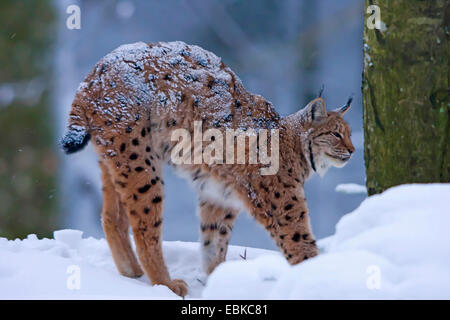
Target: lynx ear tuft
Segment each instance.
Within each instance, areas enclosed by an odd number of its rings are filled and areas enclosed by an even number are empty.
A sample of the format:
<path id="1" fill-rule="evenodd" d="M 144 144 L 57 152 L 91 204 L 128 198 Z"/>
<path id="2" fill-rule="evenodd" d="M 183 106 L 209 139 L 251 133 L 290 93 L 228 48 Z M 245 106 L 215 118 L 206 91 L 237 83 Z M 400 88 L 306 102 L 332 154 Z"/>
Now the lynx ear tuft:
<path id="1" fill-rule="evenodd" d="M 349 109 L 351 105 L 353 98 L 353 93 L 348 99 L 348 100 L 345 105 L 334 110 L 336 112 L 340 114 L 341 116 L 345 114 Z"/>
<path id="2" fill-rule="evenodd" d="M 323 83 L 318 94 L 318 97 L 321 98 L 324 90 L 324 85 Z"/>

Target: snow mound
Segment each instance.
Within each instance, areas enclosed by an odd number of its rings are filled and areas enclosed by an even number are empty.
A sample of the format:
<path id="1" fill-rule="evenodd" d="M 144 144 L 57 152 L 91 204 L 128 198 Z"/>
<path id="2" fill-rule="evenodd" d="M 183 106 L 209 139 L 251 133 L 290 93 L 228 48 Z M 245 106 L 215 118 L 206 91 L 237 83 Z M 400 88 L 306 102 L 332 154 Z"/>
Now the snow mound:
<path id="1" fill-rule="evenodd" d="M 363 185 L 361 185 L 353 183 L 349 183 L 345 184 L 340 184 L 336 186 L 335 191 L 340 193 L 353 194 L 366 194 L 367 192 L 366 187 Z"/>
<path id="2" fill-rule="evenodd" d="M 165 259 L 172 277 L 185 279 L 189 286 L 188 298 L 225 299 L 450 299 L 450 232 L 450 212 L 447 198 L 450 194 L 450 184 L 429 184 L 425 185 L 405 185 L 392 188 L 382 194 L 369 197 L 353 212 L 343 217 L 337 225 L 335 235 L 319 241 L 321 255 L 291 267 L 279 253 L 267 250 L 230 246 L 226 262 L 220 265 L 207 280 L 202 270 L 199 244 L 187 242 L 164 242 L 163 247 Z M 132 279 L 121 276 L 116 270 L 105 239 L 82 238 L 82 232 L 75 230 L 59 230 L 54 233 L 54 239 L 38 239 L 36 235 L 29 235 L 25 240 L 0 238 L 0 299 L 180 299 L 165 286 L 151 286 L 147 278 Z"/>
<path id="3" fill-rule="evenodd" d="M 79 247 L 80 244 L 82 240 L 82 236 L 83 232 L 78 230 L 66 229 L 62 230 L 54 231 L 53 235 L 55 240 L 59 242 L 64 243 L 70 247 L 75 248 Z"/>
<path id="4" fill-rule="evenodd" d="M 337 225 L 335 235 L 318 244 L 322 246 L 323 254 L 292 267 L 286 265 L 284 260 L 281 256 L 259 257 L 252 261 L 234 261 L 223 264 L 211 275 L 202 297 L 217 299 L 362 299 L 450 299 L 450 234 L 448 230 L 450 223 L 450 212 L 448 198 L 450 194 L 450 184 L 428 184 L 426 185 L 405 185 L 392 188 L 380 195 L 376 195 L 367 199 L 353 212 L 343 217 Z"/>

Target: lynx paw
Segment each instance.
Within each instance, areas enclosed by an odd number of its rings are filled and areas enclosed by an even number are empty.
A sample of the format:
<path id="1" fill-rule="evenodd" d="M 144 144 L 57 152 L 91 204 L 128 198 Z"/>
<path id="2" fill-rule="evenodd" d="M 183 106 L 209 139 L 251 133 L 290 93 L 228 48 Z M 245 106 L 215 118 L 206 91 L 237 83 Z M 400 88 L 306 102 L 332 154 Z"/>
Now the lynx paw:
<path id="1" fill-rule="evenodd" d="M 187 294 L 188 290 L 188 287 L 185 281 L 180 279 L 173 279 L 175 280 L 171 280 L 167 285 L 174 293 L 182 297 L 183 297 Z"/>
<path id="2" fill-rule="evenodd" d="M 121 275 L 131 278 L 137 278 L 141 277 L 144 273 L 140 268 L 139 269 L 123 271 L 119 273 L 123 274 Z"/>
<path id="3" fill-rule="evenodd" d="M 136 265 L 127 266 L 126 268 L 121 268 L 119 271 L 120 274 L 127 277 L 132 278 L 137 278 L 141 277 L 144 273 L 141 268 L 138 264 L 134 264 Z"/>

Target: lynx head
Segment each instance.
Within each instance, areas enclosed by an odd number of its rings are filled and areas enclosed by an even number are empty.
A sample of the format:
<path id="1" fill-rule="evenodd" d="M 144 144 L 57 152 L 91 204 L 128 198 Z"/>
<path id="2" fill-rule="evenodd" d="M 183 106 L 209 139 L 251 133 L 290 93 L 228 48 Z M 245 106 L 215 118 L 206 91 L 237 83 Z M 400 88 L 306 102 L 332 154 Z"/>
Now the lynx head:
<path id="1" fill-rule="evenodd" d="M 304 120 L 304 127 L 307 131 L 306 141 L 304 141 L 305 147 L 308 151 L 310 163 L 313 170 L 317 172 L 322 177 L 330 166 L 342 167 L 347 163 L 355 149 L 350 138 L 351 132 L 350 128 L 346 121 L 343 119 L 343 115 L 349 110 L 352 99 L 350 97 L 345 105 L 332 111 L 327 111 L 324 100 L 320 97 L 312 101 L 302 110 L 300 111 Z"/>

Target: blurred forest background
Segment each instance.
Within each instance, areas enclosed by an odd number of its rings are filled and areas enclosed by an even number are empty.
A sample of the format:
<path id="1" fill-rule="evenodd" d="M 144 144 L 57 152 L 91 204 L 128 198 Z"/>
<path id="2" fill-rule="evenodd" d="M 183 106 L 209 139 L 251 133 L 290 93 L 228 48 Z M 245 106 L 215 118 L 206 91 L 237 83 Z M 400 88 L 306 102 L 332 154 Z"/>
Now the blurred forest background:
<path id="1" fill-rule="evenodd" d="M 0 5 L 0 56 L 2 63 L 0 80 L 0 236 L 9 238 L 22 237 L 29 233 L 49 237 L 55 228 L 71 228 L 83 230 L 86 236 L 104 237 L 100 226 L 101 198 L 100 174 L 92 147 L 70 157 L 63 155 L 58 148 L 59 137 L 64 133 L 70 106 L 78 85 L 101 57 L 124 43 L 180 40 L 212 51 L 237 73 L 249 91 L 260 94 L 272 102 L 281 115 L 292 114 L 317 95 L 321 85 L 325 85 L 324 97 L 330 109 L 343 104 L 351 93 L 355 94 L 354 104 L 346 116 L 352 128 L 352 138 L 357 152 L 344 169 L 331 168 L 324 178 L 314 176 L 305 186 L 314 231 L 318 239 L 330 235 L 341 216 L 357 207 L 366 195 L 347 195 L 334 192 L 336 185 L 342 183 L 365 183 L 363 155 L 361 76 L 363 65 L 363 44 L 364 2 L 359 0 L 221 0 L 77 0 L 39 0 L 1 0 Z M 196 195 L 187 183 L 166 169 L 165 176 L 166 188 L 164 240 L 194 241 L 198 239 L 198 219 L 196 215 Z M 265 248 L 275 248 L 267 233 L 243 213 L 236 224 L 230 243 Z M 81 7 L 81 30 L 70 30 L 66 27 L 67 7 L 73 3 Z"/>

